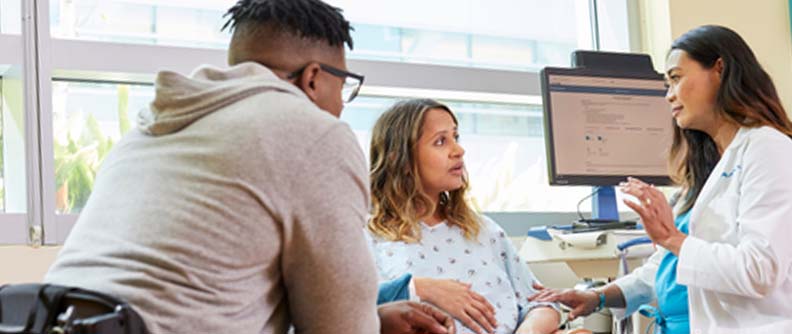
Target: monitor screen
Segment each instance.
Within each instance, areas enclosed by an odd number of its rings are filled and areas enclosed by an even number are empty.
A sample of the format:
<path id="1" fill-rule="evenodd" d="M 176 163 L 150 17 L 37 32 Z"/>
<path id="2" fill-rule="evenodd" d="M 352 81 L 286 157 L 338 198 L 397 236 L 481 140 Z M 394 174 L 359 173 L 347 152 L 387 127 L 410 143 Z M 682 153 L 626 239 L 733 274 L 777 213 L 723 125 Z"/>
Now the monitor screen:
<path id="1" fill-rule="evenodd" d="M 548 68 L 542 71 L 542 83 L 544 104 L 545 138 L 547 142 L 550 183 L 558 185 L 616 185 L 631 175 L 655 184 L 670 184 L 667 169 L 667 154 L 672 140 L 673 126 L 669 105 L 665 98 L 666 90 L 662 76 L 631 77 L 584 74 Z"/>

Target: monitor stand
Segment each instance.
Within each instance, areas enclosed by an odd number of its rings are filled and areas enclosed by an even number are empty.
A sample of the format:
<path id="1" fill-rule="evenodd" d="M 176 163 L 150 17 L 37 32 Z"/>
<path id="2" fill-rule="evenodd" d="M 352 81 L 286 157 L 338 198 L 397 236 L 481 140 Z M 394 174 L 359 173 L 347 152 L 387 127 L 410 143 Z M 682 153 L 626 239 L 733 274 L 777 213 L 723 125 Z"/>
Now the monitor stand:
<path id="1" fill-rule="evenodd" d="M 573 223 L 572 233 L 577 233 L 593 231 L 600 231 L 614 229 L 636 229 L 636 222 L 632 221 L 620 221 L 616 199 L 615 190 L 613 186 L 598 186 L 594 188 L 592 199 L 592 218 L 588 219 L 580 219 Z"/>
<path id="2" fill-rule="evenodd" d="M 619 220 L 618 206 L 617 206 L 615 190 L 613 186 L 597 186 L 593 187 L 594 194 L 592 197 L 592 219 L 587 221 L 594 223 L 599 222 L 618 222 Z"/>

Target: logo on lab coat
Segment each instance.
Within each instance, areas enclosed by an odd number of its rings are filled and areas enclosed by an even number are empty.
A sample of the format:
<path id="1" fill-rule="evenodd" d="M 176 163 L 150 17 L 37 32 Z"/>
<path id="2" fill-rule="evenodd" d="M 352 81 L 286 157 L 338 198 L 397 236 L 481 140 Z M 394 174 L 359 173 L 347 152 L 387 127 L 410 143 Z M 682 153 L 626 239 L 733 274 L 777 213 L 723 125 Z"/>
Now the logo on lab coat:
<path id="1" fill-rule="evenodd" d="M 740 165 L 736 165 L 731 171 L 722 173 L 722 177 L 729 178 L 733 176 L 734 174 L 742 169 L 742 166 Z"/>

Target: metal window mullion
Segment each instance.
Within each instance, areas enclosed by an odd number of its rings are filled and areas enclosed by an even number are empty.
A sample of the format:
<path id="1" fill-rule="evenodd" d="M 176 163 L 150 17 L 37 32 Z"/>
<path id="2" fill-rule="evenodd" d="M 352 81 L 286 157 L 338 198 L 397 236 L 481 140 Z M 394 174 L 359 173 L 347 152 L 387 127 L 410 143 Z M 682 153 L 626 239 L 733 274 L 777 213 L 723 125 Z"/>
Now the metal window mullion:
<path id="1" fill-rule="evenodd" d="M 158 69 L 167 69 L 185 74 L 190 73 L 198 64 L 210 64 L 221 67 L 225 65 L 226 52 L 222 50 L 102 42 L 53 39 L 51 42 L 52 54 L 71 56 L 52 59 L 52 67 L 57 70 L 53 75 L 59 79 L 69 79 L 126 82 L 150 82 Z M 486 69 L 442 65 L 416 64 L 387 61 L 351 59 L 347 63 L 351 70 L 367 75 L 364 87 L 385 87 L 455 91 L 536 96 L 541 95 L 537 71 L 521 71 Z M 115 60 L 109 63 L 106 59 Z"/>
<path id="2" fill-rule="evenodd" d="M 52 78 L 53 69 L 50 26 L 50 0 L 37 0 L 37 18 L 36 22 L 37 30 L 38 67 L 37 78 L 39 119 L 41 166 L 41 179 L 42 209 L 44 240 L 46 244 L 56 244 L 63 233 L 56 219 L 56 192 L 54 148 L 54 133 L 52 95 Z M 59 55 L 68 57 L 72 55 Z"/>
<path id="3" fill-rule="evenodd" d="M 38 58 L 35 39 L 36 34 L 35 17 L 36 0 L 23 1 L 21 9 L 22 14 L 23 72 L 25 122 L 25 148 L 27 188 L 27 211 L 28 243 L 34 246 L 40 245 L 44 242 L 40 238 L 42 229 L 41 172 L 41 164 L 39 150 L 39 119 L 37 91 L 37 62 Z"/>
<path id="4" fill-rule="evenodd" d="M 22 14 L 23 70 L 25 113 L 26 162 L 28 193 L 28 243 L 37 246 L 55 241 L 54 190 L 54 182 L 52 146 L 52 115 L 46 101 L 51 101 L 51 96 L 47 96 L 51 90 L 46 87 L 49 82 L 49 71 L 41 56 L 47 51 L 42 48 L 40 43 L 43 36 L 49 37 L 48 0 L 30 0 L 22 3 Z M 45 231 L 54 235 L 47 237 Z"/>
<path id="5" fill-rule="evenodd" d="M 600 39 L 599 27 L 598 10 L 598 0 L 589 0 L 589 11 L 591 27 L 592 41 L 592 50 L 601 50 Z"/>

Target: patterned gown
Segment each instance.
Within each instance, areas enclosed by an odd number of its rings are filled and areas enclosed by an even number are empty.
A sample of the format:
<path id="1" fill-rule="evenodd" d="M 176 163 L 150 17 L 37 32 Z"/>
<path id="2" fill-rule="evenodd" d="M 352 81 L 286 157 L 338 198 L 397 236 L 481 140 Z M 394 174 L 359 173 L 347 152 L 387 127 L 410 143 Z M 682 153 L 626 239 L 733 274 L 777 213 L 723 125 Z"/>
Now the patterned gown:
<path id="1" fill-rule="evenodd" d="M 421 241 L 417 243 L 393 242 L 383 240 L 366 231 L 366 235 L 375 258 L 381 280 L 392 280 L 406 273 L 411 273 L 416 277 L 427 277 L 443 279 L 452 279 L 471 284 L 471 289 L 483 296 L 495 307 L 498 326 L 496 334 L 510 334 L 514 332 L 528 311 L 538 306 L 549 306 L 558 309 L 557 305 L 553 304 L 528 302 L 527 297 L 535 292 L 531 285 L 536 279 L 525 264 L 520 259 L 512 243 L 500 226 L 487 217 L 481 216 L 482 225 L 476 242 L 465 239 L 461 229 L 442 223 L 432 226 L 421 223 Z M 464 334 L 473 332 L 457 320 L 458 333 Z"/>

